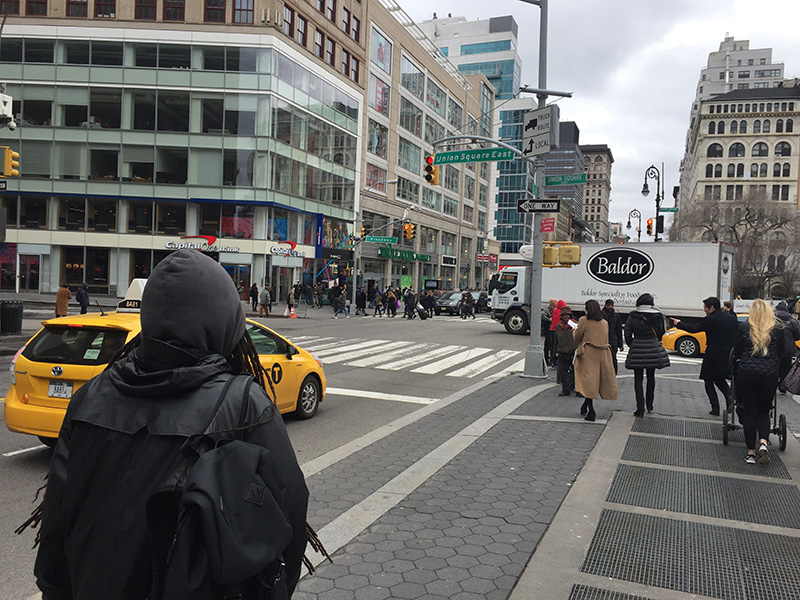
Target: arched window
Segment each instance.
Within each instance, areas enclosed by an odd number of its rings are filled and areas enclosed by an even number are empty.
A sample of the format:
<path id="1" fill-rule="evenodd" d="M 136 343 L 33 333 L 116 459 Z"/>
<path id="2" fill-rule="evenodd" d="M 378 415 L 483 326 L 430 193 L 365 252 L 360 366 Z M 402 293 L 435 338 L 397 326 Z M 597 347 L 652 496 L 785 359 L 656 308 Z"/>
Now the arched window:
<path id="1" fill-rule="evenodd" d="M 740 178 L 744 176 L 744 165 L 743 163 L 739 163 L 738 165 L 737 163 L 736 177 Z"/>
<path id="2" fill-rule="evenodd" d="M 762 177 L 767 177 L 768 173 L 768 168 L 767 163 L 761 163 L 760 168 L 759 176 Z"/>
<path id="3" fill-rule="evenodd" d="M 745 146 L 741 143 L 737 142 L 732 144 L 729 148 L 728 157 L 745 157 Z"/>
<path id="4" fill-rule="evenodd" d="M 714 168 L 714 177 L 719 179 L 722 175 L 722 166 L 721 164 L 717 164 Z"/>
<path id="5" fill-rule="evenodd" d="M 739 133 L 742 134 L 746 134 L 747 132 L 747 122 L 743 120 L 739 122 Z"/>
<path id="6" fill-rule="evenodd" d="M 784 124 L 782 119 L 778 119 L 776 122 L 776 126 L 775 131 L 777 133 L 782 133 L 783 131 L 783 126 Z"/>
<path id="7" fill-rule="evenodd" d="M 753 126 L 753 133 L 756 134 L 761 133 L 761 121 L 759 120 L 755 120 Z"/>
<path id="8" fill-rule="evenodd" d="M 768 256 L 767 267 L 767 271 L 772 272 L 776 271 L 775 270 L 776 259 L 775 255 L 771 254 Z"/>
<path id="9" fill-rule="evenodd" d="M 786 132 L 789 133 L 793 132 L 793 120 L 791 119 L 787 119 L 786 124 Z"/>
<path id="10" fill-rule="evenodd" d="M 763 122 L 762 129 L 762 133 L 770 133 L 771 125 L 769 120 L 765 119 Z"/>
<path id="11" fill-rule="evenodd" d="M 774 166 L 773 171 L 773 177 L 780 177 L 781 175 L 781 164 L 777 162 Z"/>
<path id="12" fill-rule="evenodd" d="M 785 265 L 786 259 L 785 255 L 778 255 L 777 259 L 776 270 L 778 272 L 783 272 L 785 268 Z"/>
<path id="13" fill-rule="evenodd" d="M 768 147 L 764 142 L 759 142 L 753 145 L 751 156 L 757 157 L 763 157 L 768 156 Z"/>
<path id="14" fill-rule="evenodd" d="M 594 160 L 594 162 L 600 163 L 603 162 L 603 158 L 600 156 L 596 156 Z"/>
<path id="15" fill-rule="evenodd" d="M 788 163 L 784 163 L 783 165 L 782 172 L 782 176 L 785 177 L 790 177 L 790 164 Z"/>
<path id="16" fill-rule="evenodd" d="M 738 132 L 738 122 L 734 120 L 734 121 L 731 122 L 730 127 L 730 133 L 733 134 L 737 134 Z"/>
<path id="17" fill-rule="evenodd" d="M 721 145 L 717 143 L 709 145 L 707 152 L 707 157 L 712 158 L 723 157 L 723 149 Z"/>
<path id="18" fill-rule="evenodd" d="M 717 133 L 720 134 L 724 134 L 725 132 L 725 123 L 726 122 L 722 121 L 718 123 L 717 129 Z"/>
<path id="19" fill-rule="evenodd" d="M 791 156 L 791 147 L 788 142 L 778 142 L 775 147 L 775 156 L 784 156 L 786 157 Z"/>
<path id="20" fill-rule="evenodd" d="M 757 163 L 753 163 L 751 166 L 750 175 L 753 179 L 754 178 L 758 177 L 758 165 Z"/>
<path id="21" fill-rule="evenodd" d="M 708 127 L 708 135 L 712 135 L 716 133 L 716 125 L 714 121 L 710 121 Z"/>
<path id="22" fill-rule="evenodd" d="M 709 164 L 706 167 L 706 177 L 710 178 L 711 177 L 713 176 L 713 165 Z"/>
<path id="23" fill-rule="evenodd" d="M 727 178 L 731 178 L 735 177 L 735 165 L 731 163 L 732 164 L 728 164 L 727 169 Z"/>

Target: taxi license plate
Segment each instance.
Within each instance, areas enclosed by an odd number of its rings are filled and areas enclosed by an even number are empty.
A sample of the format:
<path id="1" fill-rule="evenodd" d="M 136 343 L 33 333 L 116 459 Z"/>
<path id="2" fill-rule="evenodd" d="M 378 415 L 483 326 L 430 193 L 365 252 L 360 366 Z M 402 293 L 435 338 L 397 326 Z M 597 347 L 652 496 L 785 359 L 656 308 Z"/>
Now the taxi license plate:
<path id="1" fill-rule="evenodd" d="M 57 381 L 50 381 L 49 386 L 49 390 L 48 397 L 71 399 L 73 390 L 73 382 Z"/>

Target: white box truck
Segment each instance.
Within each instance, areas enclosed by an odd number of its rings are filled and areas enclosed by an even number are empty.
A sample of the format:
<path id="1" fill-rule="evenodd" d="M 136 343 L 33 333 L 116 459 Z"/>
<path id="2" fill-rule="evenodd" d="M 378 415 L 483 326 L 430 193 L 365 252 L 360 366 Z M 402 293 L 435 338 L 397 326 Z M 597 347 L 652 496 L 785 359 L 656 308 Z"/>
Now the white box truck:
<path id="1" fill-rule="evenodd" d="M 606 299 L 613 299 L 617 310 L 624 315 L 635 309 L 635 301 L 642 293 L 650 293 L 654 298 L 656 306 L 670 317 L 703 317 L 702 300 L 710 296 L 717 296 L 722 301 L 731 300 L 731 279 L 735 247 L 721 243 L 679 243 L 666 242 L 637 244 L 582 244 L 582 263 L 569 268 L 543 268 L 541 309 L 546 306 L 550 298 L 562 299 L 576 312 L 582 312 L 586 301 L 593 298 L 603 305 Z M 492 297 L 492 316 L 503 324 L 509 333 L 523 334 L 528 331 L 531 320 L 530 293 L 531 266 L 513 266 L 501 269 Z M 529 260 L 531 255 L 524 246 L 520 253 Z M 541 322 L 538 313 L 533 320 L 537 328 Z"/>

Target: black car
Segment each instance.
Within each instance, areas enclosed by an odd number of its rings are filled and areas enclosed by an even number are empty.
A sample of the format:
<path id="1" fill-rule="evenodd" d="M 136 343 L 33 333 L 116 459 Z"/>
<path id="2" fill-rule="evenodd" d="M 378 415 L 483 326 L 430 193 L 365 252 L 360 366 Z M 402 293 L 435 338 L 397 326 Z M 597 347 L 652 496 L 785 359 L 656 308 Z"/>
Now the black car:
<path id="1" fill-rule="evenodd" d="M 445 293 L 437 299 L 437 303 L 434 314 L 439 315 L 443 313 L 451 315 L 459 315 L 459 303 L 463 293 L 459 291 L 452 291 Z M 484 291 L 471 291 L 474 301 L 474 311 L 478 313 L 489 310 L 488 305 L 488 294 Z"/>

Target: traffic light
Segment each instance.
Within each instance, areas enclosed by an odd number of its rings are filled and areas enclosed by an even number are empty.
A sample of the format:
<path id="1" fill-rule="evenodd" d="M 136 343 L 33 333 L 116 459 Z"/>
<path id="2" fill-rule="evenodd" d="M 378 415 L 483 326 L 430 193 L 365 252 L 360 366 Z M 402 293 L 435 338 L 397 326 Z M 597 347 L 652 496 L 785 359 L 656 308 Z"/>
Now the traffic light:
<path id="1" fill-rule="evenodd" d="M 664 215 L 660 215 L 657 217 L 656 224 L 656 232 L 659 233 L 664 233 Z"/>
<path id="2" fill-rule="evenodd" d="M 428 155 L 426 158 L 425 175 L 425 179 L 429 184 L 434 185 L 439 185 L 439 171 L 440 167 L 438 165 L 434 165 L 434 155 Z"/>
<path id="3" fill-rule="evenodd" d="M 416 234 L 416 225 L 412 223 L 410 225 L 409 223 L 410 231 L 409 239 L 414 239 Z"/>
<path id="4" fill-rule="evenodd" d="M 7 147 L 0 147 L 3 151 L 3 168 L 2 177 L 19 176 L 19 162 L 20 154 Z"/>
<path id="5" fill-rule="evenodd" d="M 581 260 L 581 247 L 578 245 L 572 244 L 560 245 L 558 251 L 558 262 L 565 265 L 580 264 Z"/>
<path id="6" fill-rule="evenodd" d="M 403 235 L 404 239 L 411 239 L 411 225 L 410 223 L 406 223 L 404 224 L 403 225 Z"/>
<path id="7" fill-rule="evenodd" d="M 364 238 L 366 235 L 366 231 L 364 226 L 361 226 L 360 229 L 360 233 L 359 237 Z"/>
<path id="8" fill-rule="evenodd" d="M 648 218 L 646 224 L 647 225 L 646 230 L 647 235 L 653 235 L 653 220 L 652 218 Z"/>

